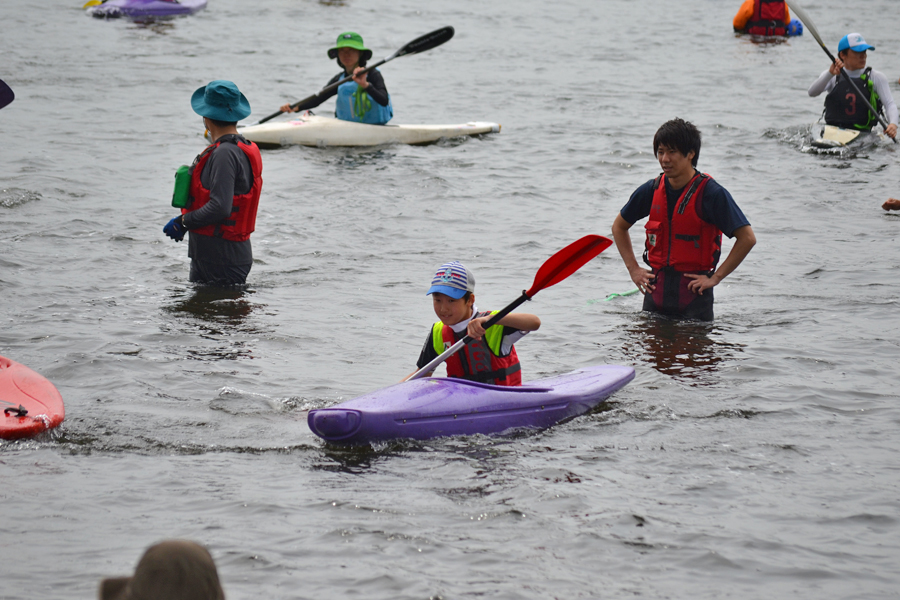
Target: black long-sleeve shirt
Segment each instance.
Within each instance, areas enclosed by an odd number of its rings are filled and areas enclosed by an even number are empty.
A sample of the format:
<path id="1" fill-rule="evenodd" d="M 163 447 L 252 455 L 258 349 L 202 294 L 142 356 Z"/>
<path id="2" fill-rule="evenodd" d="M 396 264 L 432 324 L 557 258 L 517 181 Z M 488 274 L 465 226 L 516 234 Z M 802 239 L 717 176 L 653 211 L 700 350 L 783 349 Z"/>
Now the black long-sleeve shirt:
<path id="1" fill-rule="evenodd" d="M 382 74 L 378 71 L 374 69 L 366 73 L 367 80 L 369 87 L 365 90 L 369 97 L 381 106 L 387 106 L 389 102 L 389 95 Z M 337 87 L 333 91 L 321 97 L 316 104 L 307 105 L 307 108 L 314 108 L 320 105 L 324 102 L 337 94 Z M 349 75 L 342 70 L 328 82 L 325 87 L 327 87 Z"/>

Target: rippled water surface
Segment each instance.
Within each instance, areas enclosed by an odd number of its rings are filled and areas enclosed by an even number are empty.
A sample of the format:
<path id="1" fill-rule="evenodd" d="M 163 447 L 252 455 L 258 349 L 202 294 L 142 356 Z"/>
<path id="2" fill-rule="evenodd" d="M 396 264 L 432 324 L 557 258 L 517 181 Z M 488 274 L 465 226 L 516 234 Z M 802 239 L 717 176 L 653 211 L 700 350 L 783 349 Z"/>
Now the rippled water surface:
<path id="1" fill-rule="evenodd" d="M 171 536 L 194 539 L 212 549 L 229 598 L 894 598 L 900 585 L 898 349 L 898 217 L 879 208 L 900 186 L 897 147 L 884 141 L 850 154 L 816 154 L 806 146 L 823 103 L 805 91 L 829 61 L 810 34 L 765 46 L 733 35 L 730 22 L 740 3 L 715 0 L 424 2 L 273 0 L 256 3 L 216 0 L 196 16 L 151 24 L 90 19 L 75 0 L 0 4 L 1 77 L 18 95 L 0 114 L 5 143 L 0 153 L 0 352 L 53 380 L 66 400 L 67 419 L 57 431 L 30 441 L 0 442 L 0 599 L 92 598 L 101 577 L 130 573 L 146 546 Z M 393 443 L 351 451 L 326 445 L 307 429 L 306 412 L 389 385 L 411 371 L 434 313 L 424 292 L 437 264 L 461 258 L 478 276 L 478 306 L 498 309 L 519 295 L 546 257 L 586 233 L 605 233 L 634 188 L 658 173 L 650 142 L 659 124 L 677 115 L 697 123 L 705 136 L 699 164 L 734 194 L 760 241 L 741 267 L 716 290 L 716 321 L 707 325 L 660 321 L 641 314 L 638 296 L 603 299 L 634 287 L 614 248 L 527 305 L 544 326 L 517 345 L 527 380 L 605 363 L 634 365 L 638 377 L 599 411 L 540 433 Z M 164 237 L 174 170 L 204 148 L 199 118 L 188 105 L 193 90 L 215 78 L 233 79 L 250 99 L 256 120 L 319 89 L 337 70 L 324 54 L 340 31 L 359 30 L 377 58 L 444 24 L 457 28 L 453 40 L 427 53 L 398 59 L 382 67 L 399 123 L 500 122 L 503 133 L 421 147 L 350 149 L 286 148 L 264 152 L 264 188 L 247 291 L 198 290 L 188 284 L 187 248 Z M 891 0 L 869 0 L 862 12 L 835 0 L 818 0 L 805 6 L 831 47 L 848 31 L 859 31 L 876 47 L 868 61 L 898 86 L 900 48 Z"/>

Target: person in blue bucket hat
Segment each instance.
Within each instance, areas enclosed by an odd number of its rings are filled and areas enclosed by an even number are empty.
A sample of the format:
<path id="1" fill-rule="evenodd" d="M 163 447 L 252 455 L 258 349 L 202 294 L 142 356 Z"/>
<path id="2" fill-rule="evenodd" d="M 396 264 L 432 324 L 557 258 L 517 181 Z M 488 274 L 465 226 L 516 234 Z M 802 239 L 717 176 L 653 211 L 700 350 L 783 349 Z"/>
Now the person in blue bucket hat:
<path id="1" fill-rule="evenodd" d="M 258 147 L 238 133 L 237 122 L 251 114 L 250 104 L 234 83 L 226 80 L 216 80 L 194 91 L 191 100 L 192 109 L 202 117 L 212 143 L 196 157 L 188 170 L 189 182 L 182 198 L 177 184 L 173 205 L 181 208 L 181 215 L 170 220 L 163 229 L 164 233 L 176 241 L 181 241 L 187 231 L 189 235 L 188 254 L 191 259 L 190 282 L 226 287 L 244 284 L 253 262 L 250 234 L 255 230 L 256 217 L 262 186 L 262 161 Z"/>
<path id="2" fill-rule="evenodd" d="M 825 124 L 853 130 L 869 131 L 878 123 L 878 119 L 858 96 L 857 89 L 865 95 L 866 99 L 877 111 L 885 116 L 889 126 L 883 132 L 894 139 L 897 133 L 898 110 L 891 93 L 887 77 L 882 73 L 866 66 L 868 50 L 876 50 L 858 33 L 850 33 L 842 38 L 838 45 L 838 56 L 828 70 L 824 71 L 808 90 L 809 97 L 815 97 L 825 92 Z M 856 88 L 841 74 L 841 68 L 845 69 L 848 77 L 852 80 Z"/>
<path id="3" fill-rule="evenodd" d="M 226 80 L 215 80 L 203 87 L 197 89 L 192 95 L 191 104 L 194 111 L 203 117 L 225 122 L 231 122 L 235 123 L 249 116 L 251 112 L 250 104 L 234 83 Z"/>
<path id="4" fill-rule="evenodd" d="M 334 47 L 328 50 L 327 54 L 330 59 L 336 59 L 342 71 L 335 75 L 325 86 L 329 86 L 348 76 L 353 76 L 353 80 L 339 86 L 336 91 L 322 96 L 317 103 L 303 106 L 304 109 L 315 108 L 337 94 L 335 113 L 337 119 L 377 125 L 386 124 L 393 116 L 392 104 L 381 72 L 377 68 L 361 74 L 373 52 L 364 46 L 363 38 L 357 33 L 349 31 L 339 34 Z M 281 108 L 281 112 L 298 112 L 289 104 L 284 104 Z"/>

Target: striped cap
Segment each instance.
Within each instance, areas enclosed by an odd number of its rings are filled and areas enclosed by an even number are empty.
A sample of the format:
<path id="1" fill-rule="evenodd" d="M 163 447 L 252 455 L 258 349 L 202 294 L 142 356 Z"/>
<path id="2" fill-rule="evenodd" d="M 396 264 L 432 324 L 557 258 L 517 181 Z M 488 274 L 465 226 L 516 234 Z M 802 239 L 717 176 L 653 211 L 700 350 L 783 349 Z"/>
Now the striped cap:
<path id="1" fill-rule="evenodd" d="M 426 294 L 441 293 L 456 299 L 462 298 L 466 292 L 474 292 L 475 280 L 471 272 L 460 261 L 452 261 L 444 264 L 438 269 L 433 278 L 431 286 Z"/>

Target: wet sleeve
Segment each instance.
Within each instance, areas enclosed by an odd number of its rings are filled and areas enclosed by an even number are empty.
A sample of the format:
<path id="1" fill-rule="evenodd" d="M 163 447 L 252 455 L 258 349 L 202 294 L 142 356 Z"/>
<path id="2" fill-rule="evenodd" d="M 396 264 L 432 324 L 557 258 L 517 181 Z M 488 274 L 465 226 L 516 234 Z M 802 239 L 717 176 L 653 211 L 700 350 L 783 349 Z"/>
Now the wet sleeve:
<path id="1" fill-rule="evenodd" d="M 436 358 L 438 355 L 434 348 L 432 340 L 432 332 L 430 329 L 429 332 L 417 362 L 417 369 L 420 369 Z"/>
<path id="2" fill-rule="evenodd" d="M 884 107 L 885 114 L 889 123 L 898 124 L 898 108 L 893 98 L 887 78 L 883 73 L 877 71 L 873 71 L 873 82 L 877 93 Z"/>
<path id="3" fill-rule="evenodd" d="M 739 9 L 733 20 L 733 29 L 738 32 L 743 31 L 753 14 L 753 0 L 745 0 Z"/>
<path id="4" fill-rule="evenodd" d="M 738 206 L 729 192 L 715 181 L 710 181 L 705 188 L 703 199 L 703 219 L 719 228 L 727 237 L 733 238 L 735 230 L 750 224 L 746 217 Z"/>
<path id="5" fill-rule="evenodd" d="M 337 94 L 337 89 L 330 92 L 319 97 L 310 103 L 306 104 L 302 107 L 305 110 L 311 109 L 319 106 L 327 100 L 333 97 Z M 335 83 L 344 77 L 344 73 L 343 71 L 332 77 L 330 81 L 323 87 L 327 87 Z"/>
<path id="6" fill-rule="evenodd" d="M 833 88 L 836 82 L 836 78 L 827 70 L 825 70 L 816 81 L 812 84 L 808 90 L 808 94 L 811 98 L 817 96 L 824 92 L 830 92 Z"/>
<path id="7" fill-rule="evenodd" d="M 389 97 L 382 74 L 379 71 L 374 70 L 367 72 L 367 81 L 370 84 L 366 91 L 370 98 L 380 105 L 383 106 L 387 106 L 389 101 Z"/>
<path id="8" fill-rule="evenodd" d="M 620 213 L 624 220 L 632 225 L 639 220 L 648 216 L 652 205 L 653 195 L 653 184 L 655 180 L 652 179 L 647 182 L 636 189 L 625 206 L 621 209 Z"/>
<path id="9" fill-rule="evenodd" d="M 501 345 L 501 357 L 505 357 L 509 355 L 512 350 L 514 344 L 518 342 L 522 338 L 530 332 L 528 331 L 524 331 L 509 327 L 503 326 L 504 330 Z"/>

